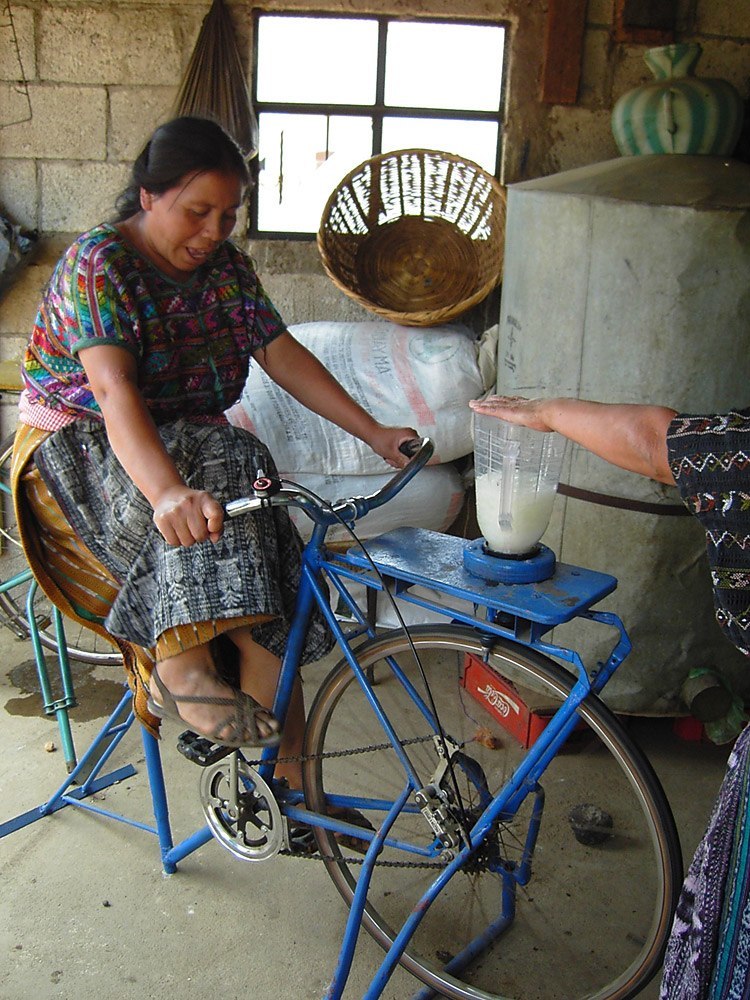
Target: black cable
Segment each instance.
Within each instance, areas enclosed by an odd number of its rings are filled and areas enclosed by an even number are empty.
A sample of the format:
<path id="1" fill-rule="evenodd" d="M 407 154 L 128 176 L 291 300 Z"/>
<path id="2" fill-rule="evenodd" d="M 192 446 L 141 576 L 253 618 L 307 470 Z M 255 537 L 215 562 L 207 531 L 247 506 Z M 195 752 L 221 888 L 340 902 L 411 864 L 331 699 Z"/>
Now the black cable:
<path id="1" fill-rule="evenodd" d="M 382 591 L 387 597 L 399 623 L 400 628 L 408 642 L 411 653 L 418 668 L 435 722 L 457 803 L 459 807 L 459 819 L 461 831 L 468 846 L 471 847 L 471 837 L 466 821 L 467 810 L 464 806 L 451 756 L 448 750 L 447 740 L 424 667 L 408 628 L 393 596 L 386 586 L 383 576 L 369 554 L 364 544 L 352 527 L 335 509 L 331 502 L 320 496 L 313 491 L 291 480 L 279 479 L 282 484 L 291 487 L 332 514 L 343 527 L 363 554 L 366 560 L 382 585 Z"/>

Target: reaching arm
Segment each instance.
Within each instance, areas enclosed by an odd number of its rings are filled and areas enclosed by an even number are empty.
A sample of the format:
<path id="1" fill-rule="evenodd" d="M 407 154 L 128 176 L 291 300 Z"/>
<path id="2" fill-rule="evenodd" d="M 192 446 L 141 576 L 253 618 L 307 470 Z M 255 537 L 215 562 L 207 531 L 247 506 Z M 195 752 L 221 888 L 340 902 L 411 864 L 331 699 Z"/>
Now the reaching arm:
<path id="1" fill-rule="evenodd" d="M 527 399 L 516 397 L 497 396 L 469 402 L 472 410 L 542 431 L 556 431 L 612 464 L 666 484 L 675 484 L 669 465 L 666 440 L 667 428 L 677 412 L 672 409 L 660 406 L 635 404 L 608 404 L 571 398 Z"/>
<path id="2" fill-rule="evenodd" d="M 79 355 L 102 413 L 111 447 L 126 472 L 154 509 L 153 521 L 169 545 L 188 545 L 208 539 L 215 541 L 220 537 L 223 520 L 223 508 L 208 492 L 194 490 L 186 485 L 165 447 L 137 385 L 137 366 L 134 358 L 126 349 L 111 345 L 100 345 L 82 350 Z"/>
<path id="3" fill-rule="evenodd" d="M 257 350 L 254 357 L 268 376 L 306 407 L 364 441 L 378 454 L 394 467 L 403 467 L 408 459 L 397 450 L 403 441 L 419 436 L 411 427 L 389 427 L 379 423 L 356 402 L 317 358 L 287 332 L 275 338 L 266 348 Z"/>

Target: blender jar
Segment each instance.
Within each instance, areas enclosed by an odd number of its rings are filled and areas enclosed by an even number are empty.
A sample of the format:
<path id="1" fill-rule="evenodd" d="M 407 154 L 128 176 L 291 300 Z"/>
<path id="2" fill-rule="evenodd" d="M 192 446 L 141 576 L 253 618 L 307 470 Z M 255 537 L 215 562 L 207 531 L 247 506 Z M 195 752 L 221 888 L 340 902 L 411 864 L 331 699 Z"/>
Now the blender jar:
<path id="1" fill-rule="evenodd" d="M 482 414 L 474 413 L 474 449 L 477 519 L 489 552 L 499 555 L 521 558 L 534 552 L 548 525 L 560 476 L 566 441 L 559 434 L 536 431 Z"/>

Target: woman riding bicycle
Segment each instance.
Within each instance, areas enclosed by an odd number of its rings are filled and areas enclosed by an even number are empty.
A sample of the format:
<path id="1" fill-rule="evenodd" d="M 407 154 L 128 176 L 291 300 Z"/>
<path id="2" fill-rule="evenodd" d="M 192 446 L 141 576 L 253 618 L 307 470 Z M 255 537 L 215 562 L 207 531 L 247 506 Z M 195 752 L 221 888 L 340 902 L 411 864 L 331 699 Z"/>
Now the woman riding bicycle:
<path id="1" fill-rule="evenodd" d="M 278 744 L 279 726 L 269 709 L 299 578 L 300 540 L 285 511 L 277 508 L 225 523 L 222 503 L 248 493 L 259 469 L 274 472 L 273 460 L 263 444 L 246 431 L 229 425 L 223 412 L 239 398 L 252 361 L 302 403 L 361 439 L 396 468 L 407 461 L 397 449 L 415 430 L 382 426 L 366 413 L 311 354 L 292 337 L 261 286 L 249 257 L 229 239 L 249 183 L 248 167 L 237 145 L 215 122 L 182 116 L 158 128 L 134 163 L 129 188 L 119 197 L 117 217 L 81 235 L 62 256 L 46 289 L 23 364 L 24 384 L 14 458 L 18 515 L 29 557 L 48 596 L 68 612 L 100 615 L 125 655 L 139 717 L 153 729 L 156 716 L 173 716 L 201 735 L 229 746 Z M 299 679 L 281 749 L 297 753 L 305 716 Z M 328 630 L 318 615 L 308 631 L 303 662 L 317 659 L 329 646 Z M 228 685 L 221 659 L 237 659 L 239 687 Z"/>

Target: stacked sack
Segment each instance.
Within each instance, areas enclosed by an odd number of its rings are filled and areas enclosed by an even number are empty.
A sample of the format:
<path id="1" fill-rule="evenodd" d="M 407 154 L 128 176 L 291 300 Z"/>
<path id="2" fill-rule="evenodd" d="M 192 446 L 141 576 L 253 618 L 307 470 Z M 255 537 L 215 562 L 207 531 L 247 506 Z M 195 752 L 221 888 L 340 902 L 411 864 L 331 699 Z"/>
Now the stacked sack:
<path id="1" fill-rule="evenodd" d="M 469 400 L 483 395 L 495 382 L 494 354 L 496 327 L 478 342 L 470 329 L 456 324 L 420 330 L 377 321 L 354 323 L 318 322 L 294 325 L 289 331 L 327 367 L 349 394 L 381 423 L 396 426 L 411 426 L 434 441 L 436 463 L 424 469 L 394 500 L 369 514 L 356 525 L 359 538 L 369 538 L 403 524 L 444 531 L 461 511 L 465 492 L 462 478 L 453 462 L 473 452 Z M 242 397 L 226 414 L 231 423 L 249 430 L 268 446 L 283 477 L 299 483 L 330 501 L 375 492 L 393 475 L 393 470 L 363 442 L 305 408 L 267 376 L 258 365 L 252 363 Z M 310 535 L 310 520 L 299 510 L 291 513 L 304 538 Z M 343 526 L 329 531 L 329 541 L 350 540 Z"/>

